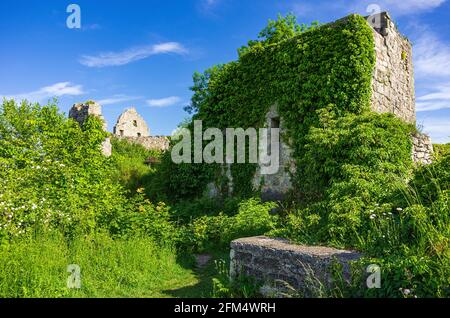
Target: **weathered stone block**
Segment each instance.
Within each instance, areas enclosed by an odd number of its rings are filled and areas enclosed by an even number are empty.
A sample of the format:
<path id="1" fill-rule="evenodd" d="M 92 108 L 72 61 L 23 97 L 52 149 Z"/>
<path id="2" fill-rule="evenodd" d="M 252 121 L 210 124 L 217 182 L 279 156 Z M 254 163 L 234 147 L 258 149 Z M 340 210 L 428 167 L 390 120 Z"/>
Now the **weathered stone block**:
<path id="1" fill-rule="evenodd" d="M 311 287 L 313 288 L 311 282 L 320 282 L 326 287 L 330 287 L 333 281 L 332 270 L 334 264 L 338 264 L 342 265 L 342 275 L 347 281 L 350 280 L 350 262 L 359 259 L 362 255 L 354 251 L 342 250 L 327 247 L 315 246 L 308 246 L 293 244 L 286 240 L 282 239 L 277 239 L 260 236 L 239 239 L 231 242 L 230 262 L 230 272 L 233 279 L 241 275 L 246 275 L 254 278 L 258 281 L 264 284 L 265 288 L 272 291 L 277 290 L 281 293 L 285 293 L 288 289 L 297 291 L 305 296 L 312 295 Z"/>

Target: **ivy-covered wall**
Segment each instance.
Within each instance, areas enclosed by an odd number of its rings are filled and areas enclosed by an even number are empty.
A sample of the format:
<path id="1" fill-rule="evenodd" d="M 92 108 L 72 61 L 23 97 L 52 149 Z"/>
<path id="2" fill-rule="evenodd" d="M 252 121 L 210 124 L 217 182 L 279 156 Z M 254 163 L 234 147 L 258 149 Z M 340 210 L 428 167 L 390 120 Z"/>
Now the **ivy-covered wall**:
<path id="1" fill-rule="evenodd" d="M 348 176 L 346 170 L 349 164 L 361 165 L 366 170 L 399 173 L 407 173 L 406 167 L 411 165 L 411 143 L 410 134 L 415 128 L 392 116 L 372 114 L 373 106 L 372 96 L 376 55 L 374 30 L 361 15 L 351 15 L 335 22 L 306 30 L 302 33 L 275 43 L 256 45 L 240 52 L 239 59 L 215 69 L 210 74 L 203 93 L 195 96 L 202 100 L 198 104 L 198 111 L 192 118 L 202 120 L 204 130 L 208 127 L 226 128 L 230 127 L 257 128 L 267 126 L 267 116 L 274 107 L 282 122 L 282 141 L 289 150 L 289 155 L 294 161 L 294 165 L 288 165 L 292 176 L 289 181 L 297 197 L 303 200 L 315 200 L 321 198 L 330 186 Z M 231 171 L 234 195 L 247 196 L 253 194 L 257 183 L 254 178 L 258 166 L 254 164 L 231 164 Z M 180 171 L 189 185 L 193 176 L 206 176 L 202 180 L 214 181 L 219 188 L 225 184 L 219 166 L 181 165 L 175 168 Z M 366 115 L 359 121 L 361 128 L 351 124 L 362 114 Z M 205 189 L 206 184 L 198 186 L 195 191 L 200 195 Z M 263 185 L 265 181 L 263 176 L 258 182 Z M 282 181 L 284 189 L 287 183 Z M 288 175 L 282 170 L 281 174 Z"/>

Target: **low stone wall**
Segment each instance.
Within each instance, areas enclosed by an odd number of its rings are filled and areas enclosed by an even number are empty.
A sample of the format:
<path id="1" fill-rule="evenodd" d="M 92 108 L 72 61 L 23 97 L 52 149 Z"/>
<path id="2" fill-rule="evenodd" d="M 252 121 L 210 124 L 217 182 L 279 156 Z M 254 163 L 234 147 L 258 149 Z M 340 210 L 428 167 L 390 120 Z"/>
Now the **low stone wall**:
<path id="1" fill-rule="evenodd" d="M 412 158 L 415 163 L 424 164 L 431 164 L 433 157 L 433 147 L 430 136 L 423 134 L 417 133 L 412 136 L 413 148 Z"/>
<path id="2" fill-rule="evenodd" d="M 260 291 L 266 296 L 281 296 L 291 292 L 297 293 L 307 297 L 313 295 L 313 290 L 318 282 L 328 288 L 332 282 L 331 266 L 336 262 L 342 264 L 344 279 L 350 280 L 350 262 L 359 259 L 362 255 L 356 252 L 325 247 L 296 245 L 282 239 L 274 239 L 261 236 L 239 239 L 231 242 L 230 262 L 230 274 L 233 280 L 243 274 L 254 278 L 265 285 Z"/>
<path id="3" fill-rule="evenodd" d="M 141 144 L 143 146 L 147 149 L 152 150 L 159 150 L 163 151 L 169 149 L 169 144 L 170 142 L 168 137 L 164 136 L 159 136 L 137 137 L 121 137 L 115 136 L 118 138 L 127 140 L 133 143 Z"/>

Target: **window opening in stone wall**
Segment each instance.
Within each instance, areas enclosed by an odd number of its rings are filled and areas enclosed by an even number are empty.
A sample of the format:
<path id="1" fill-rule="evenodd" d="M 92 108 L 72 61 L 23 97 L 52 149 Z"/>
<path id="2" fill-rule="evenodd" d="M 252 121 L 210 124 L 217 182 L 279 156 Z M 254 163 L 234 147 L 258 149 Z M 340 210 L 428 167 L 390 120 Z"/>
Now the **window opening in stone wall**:
<path id="1" fill-rule="evenodd" d="M 271 118 L 270 128 L 280 128 L 280 118 L 278 117 L 275 117 Z"/>

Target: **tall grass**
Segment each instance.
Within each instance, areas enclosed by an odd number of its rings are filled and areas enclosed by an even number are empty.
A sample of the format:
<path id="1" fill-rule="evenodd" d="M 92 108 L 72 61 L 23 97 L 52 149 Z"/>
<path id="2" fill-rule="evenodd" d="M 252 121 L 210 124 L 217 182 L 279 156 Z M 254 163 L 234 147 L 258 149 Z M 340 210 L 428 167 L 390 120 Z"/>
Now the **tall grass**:
<path id="1" fill-rule="evenodd" d="M 196 278 L 192 272 L 178 264 L 176 254 L 172 248 L 157 246 L 150 238 L 134 238 L 126 240 L 114 240 L 103 234 L 97 234 L 76 239 L 68 244 L 62 236 L 57 233 L 53 233 L 36 239 L 23 239 L 8 245 L 0 246 L 0 297 L 8 298 L 25 297 L 42 297 L 46 298 L 63 297 L 164 297 L 172 296 L 167 291 L 196 283 Z M 81 272 L 81 289 L 68 289 L 67 284 L 67 278 L 72 274 L 66 271 L 69 264 L 76 264 L 80 266 Z"/>

